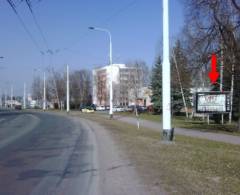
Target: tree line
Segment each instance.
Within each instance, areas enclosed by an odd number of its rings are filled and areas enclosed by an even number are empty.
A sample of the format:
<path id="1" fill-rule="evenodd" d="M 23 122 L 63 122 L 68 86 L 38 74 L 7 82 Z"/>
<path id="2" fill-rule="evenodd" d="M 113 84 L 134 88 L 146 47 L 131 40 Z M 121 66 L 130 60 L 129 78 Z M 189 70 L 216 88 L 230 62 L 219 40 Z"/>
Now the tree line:
<path id="1" fill-rule="evenodd" d="M 79 109 L 82 104 L 86 105 L 90 105 L 92 97 L 91 98 L 92 90 L 92 76 L 90 71 L 85 69 L 80 70 L 71 71 L 69 75 L 70 91 L 70 104 L 71 108 L 75 109 Z M 48 68 L 46 72 L 47 77 L 46 78 L 46 98 L 48 102 L 54 103 L 54 107 L 60 109 L 64 107 L 66 102 L 66 72 L 62 71 L 58 71 L 52 68 Z M 36 100 L 43 100 L 43 78 L 39 76 L 35 76 L 33 80 L 32 87 L 32 98 Z"/>

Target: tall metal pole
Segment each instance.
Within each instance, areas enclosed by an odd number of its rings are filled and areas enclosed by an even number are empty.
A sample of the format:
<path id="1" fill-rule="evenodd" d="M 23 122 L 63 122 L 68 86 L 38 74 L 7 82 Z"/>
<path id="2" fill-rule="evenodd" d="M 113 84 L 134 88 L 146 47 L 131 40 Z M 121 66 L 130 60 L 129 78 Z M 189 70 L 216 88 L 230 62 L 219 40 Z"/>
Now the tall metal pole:
<path id="1" fill-rule="evenodd" d="M 109 53 L 110 69 L 110 107 L 109 114 L 110 118 L 113 118 L 113 92 L 112 77 L 112 42 L 111 33 L 109 32 L 108 31 L 110 43 Z"/>
<path id="2" fill-rule="evenodd" d="M 110 106 L 109 113 L 110 118 L 113 118 L 113 92 L 112 75 L 112 66 L 113 62 L 112 57 L 112 39 L 111 32 L 107 29 L 93 27 L 89 27 L 90 30 L 93 30 L 102 31 L 108 34 L 109 38 L 109 55 L 110 71 L 109 91 L 110 99 L 109 97 L 109 102 Z"/>
<path id="3" fill-rule="evenodd" d="M 26 84 L 24 82 L 24 87 L 23 100 L 23 109 L 26 109 Z"/>
<path id="4" fill-rule="evenodd" d="M 67 79 L 66 86 L 67 84 L 66 89 L 67 89 L 66 94 L 67 98 L 66 96 L 66 105 L 67 103 L 66 108 L 68 113 L 70 111 L 69 96 L 69 67 L 67 64 Z"/>
<path id="5" fill-rule="evenodd" d="M 235 56 L 233 53 L 233 62 L 232 67 L 231 82 L 230 97 L 230 108 L 229 117 L 229 121 L 230 125 L 232 122 L 232 118 L 233 106 L 233 102 L 234 86 L 234 82 L 235 66 Z"/>
<path id="6" fill-rule="evenodd" d="M 46 108 L 46 84 L 45 71 L 43 77 L 44 77 L 43 80 L 44 80 L 43 83 L 44 86 L 42 87 L 44 87 L 43 92 L 43 109 L 45 112 Z"/>
<path id="7" fill-rule="evenodd" d="M 1 91 L 0 96 L 0 106 L 2 109 L 3 105 L 3 100 L 2 102 L 3 96 L 2 89 L 0 89 L 0 93 Z"/>
<path id="8" fill-rule="evenodd" d="M 10 96 L 11 100 L 11 104 L 10 102 L 11 108 L 13 108 L 13 86 L 11 84 L 11 98 Z"/>
<path id="9" fill-rule="evenodd" d="M 223 63 L 224 63 L 223 56 L 223 44 L 221 39 L 221 59 L 220 74 L 220 90 L 222 93 L 223 89 L 223 70 L 224 66 Z M 224 114 L 221 114 L 221 124 L 224 124 Z"/>
<path id="10" fill-rule="evenodd" d="M 4 107 L 7 108 L 7 93 L 5 89 L 4 94 Z"/>
<path id="11" fill-rule="evenodd" d="M 163 0 L 163 55 L 162 76 L 162 108 L 163 112 L 162 116 L 163 128 L 163 139 L 168 141 L 172 141 L 173 137 L 173 130 L 171 126 L 171 90 L 170 86 L 171 78 L 170 70 L 169 49 L 169 25 L 168 4 L 168 0 Z"/>

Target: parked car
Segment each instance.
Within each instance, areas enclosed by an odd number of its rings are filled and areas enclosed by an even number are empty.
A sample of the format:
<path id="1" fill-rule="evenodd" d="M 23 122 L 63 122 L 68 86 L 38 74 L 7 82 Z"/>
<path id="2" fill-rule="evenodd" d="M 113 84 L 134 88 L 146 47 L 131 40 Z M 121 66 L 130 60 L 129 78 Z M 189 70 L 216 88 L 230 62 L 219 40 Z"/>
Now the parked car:
<path id="1" fill-rule="evenodd" d="M 105 111 L 106 110 L 105 106 L 96 106 L 96 111 Z"/>
<path id="2" fill-rule="evenodd" d="M 113 112 L 123 112 L 124 110 L 124 108 L 119 106 L 114 106 L 113 108 Z"/>
<path id="3" fill-rule="evenodd" d="M 124 110 L 126 112 L 131 112 L 132 110 L 132 108 L 130 107 L 125 107 Z"/>
<path id="4" fill-rule="evenodd" d="M 94 104 L 91 104 L 90 107 L 95 111 L 96 111 L 96 107 L 98 107 Z"/>
<path id="5" fill-rule="evenodd" d="M 136 108 L 138 112 L 139 113 L 146 112 L 147 111 L 147 107 L 143 106 L 141 106 L 137 105 Z M 135 111 L 135 107 L 136 106 L 132 105 L 128 107 L 128 111 L 134 112 Z"/>
<path id="6" fill-rule="evenodd" d="M 15 110 L 21 110 L 22 108 L 22 106 L 20 105 L 15 105 Z"/>
<path id="7" fill-rule="evenodd" d="M 90 104 L 92 105 L 80 105 L 79 110 L 81 111 L 86 108 L 90 108 L 95 111 L 96 109 L 96 105 L 94 104 Z"/>
<path id="8" fill-rule="evenodd" d="M 82 111 L 82 109 L 86 108 L 86 106 L 82 105 L 80 105 L 79 110 Z"/>
<path id="9" fill-rule="evenodd" d="M 81 110 L 83 113 L 93 113 L 94 111 L 94 109 L 92 107 L 88 106 L 84 108 Z"/>
<path id="10" fill-rule="evenodd" d="M 124 112 L 126 110 L 124 108 L 119 106 L 118 108 L 117 106 L 117 111 L 120 112 Z"/>

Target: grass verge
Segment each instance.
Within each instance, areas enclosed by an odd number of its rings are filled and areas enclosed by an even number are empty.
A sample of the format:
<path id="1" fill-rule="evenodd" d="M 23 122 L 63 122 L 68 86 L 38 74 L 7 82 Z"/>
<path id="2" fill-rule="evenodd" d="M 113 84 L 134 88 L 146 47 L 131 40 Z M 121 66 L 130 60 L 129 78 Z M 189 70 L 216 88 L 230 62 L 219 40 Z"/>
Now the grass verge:
<path id="1" fill-rule="evenodd" d="M 135 126 L 130 125 L 114 120 L 110 120 L 105 117 L 100 116 L 96 114 L 78 114 L 75 115 L 98 122 L 110 131 L 119 144 L 127 153 L 129 157 L 135 165 L 144 181 L 153 188 L 156 187 L 164 188 L 168 193 L 173 194 L 240 194 L 240 146 L 184 136 L 177 135 L 173 144 L 167 144 L 160 141 L 160 134 L 156 132 L 146 128 L 138 130 Z"/>

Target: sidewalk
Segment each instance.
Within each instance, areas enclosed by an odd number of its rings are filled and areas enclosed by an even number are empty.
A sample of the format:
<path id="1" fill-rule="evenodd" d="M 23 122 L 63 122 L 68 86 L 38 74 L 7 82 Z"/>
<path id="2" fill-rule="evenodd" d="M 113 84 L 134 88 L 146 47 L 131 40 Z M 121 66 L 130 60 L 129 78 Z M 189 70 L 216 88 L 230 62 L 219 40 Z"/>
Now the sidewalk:
<path id="1" fill-rule="evenodd" d="M 194 137 L 207 139 L 210 140 L 223 142 L 227 143 L 240 145 L 240 136 L 229 135 L 220 133 L 203 132 L 198 130 L 192 129 L 188 129 L 175 127 L 174 131 L 176 134 Z M 152 129 L 160 132 L 162 127 L 161 123 L 159 122 L 155 122 L 147 120 L 141 119 L 140 120 L 140 128 L 143 127 L 150 128 Z M 137 120 L 135 119 L 137 118 L 124 116 L 116 115 L 114 117 L 116 120 L 131 124 L 136 125 L 137 125 Z"/>

